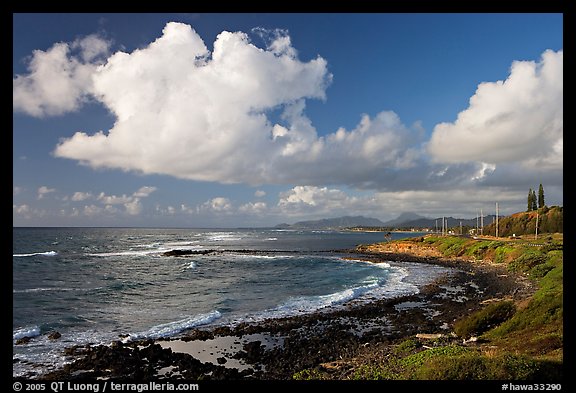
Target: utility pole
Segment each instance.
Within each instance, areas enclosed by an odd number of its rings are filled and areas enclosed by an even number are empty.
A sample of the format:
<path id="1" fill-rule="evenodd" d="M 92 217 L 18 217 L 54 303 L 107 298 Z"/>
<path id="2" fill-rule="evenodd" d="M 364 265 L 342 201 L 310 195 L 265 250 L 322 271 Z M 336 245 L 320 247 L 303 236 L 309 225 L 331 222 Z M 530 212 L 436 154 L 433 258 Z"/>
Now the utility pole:
<path id="1" fill-rule="evenodd" d="M 536 222 L 535 235 L 535 240 L 537 240 L 538 232 L 538 221 L 539 217 L 538 212 L 537 210 Z"/>
<path id="2" fill-rule="evenodd" d="M 478 219 L 478 212 L 477 210 L 476 223 L 476 230 L 475 234 L 477 237 L 478 233 L 478 227 L 479 229 L 478 221 L 479 217 Z"/>
<path id="3" fill-rule="evenodd" d="M 496 226 L 495 224 L 496 229 L 495 234 L 497 238 L 498 236 L 498 204 L 496 201 Z"/>
<path id="4" fill-rule="evenodd" d="M 482 236 L 483 234 L 483 213 L 481 208 L 480 210 L 480 232 Z"/>

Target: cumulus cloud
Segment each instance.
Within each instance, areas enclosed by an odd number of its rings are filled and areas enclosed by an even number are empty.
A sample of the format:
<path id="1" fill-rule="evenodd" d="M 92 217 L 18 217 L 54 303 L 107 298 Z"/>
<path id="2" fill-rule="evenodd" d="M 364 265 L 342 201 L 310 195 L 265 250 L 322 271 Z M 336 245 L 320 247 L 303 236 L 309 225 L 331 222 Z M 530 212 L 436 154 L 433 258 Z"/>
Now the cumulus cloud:
<path id="1" fill-rule="evenodd" d="M 197 211 L 210 212 L 217 212 L 219 213 L 232 211 L 233 207 L 231 201 L 227 198 L 221 197 L 217 197 L 207 201 L 198 207 Z"/>
<path id="2" fill-rule="evenodd" d="M 265 39 L 265 49 L 255 46 L 244 32 L 223 32 L 215 39 L 213 52 L 209 52 L 201 38 L 189 25 L 168 22 L 161 37 L 149 45 L 130 53 L 116 52 L 93 74 L 94 96 L 105 104 L 118 120 L 109 132 L 100 131 L 92 135 L 82 132 L 62 141 L 55 149 L 55 156 L 77 160 L 93 167 L 119 168 L 128 171 L 164 174 L 186 179 L 230 183 L 261 184 L 265 183 L 286 184 L 295 182 L 312 184 L 345 183 L 367 181 L 376 174 L 382 178 L 386 168 L 411 168 L 418 162 L 423 131 L 418 125 L 406 127 L 394 112 L 384 111 L 373 117 L 363 114 L 357 127 L 351 130 L 342 129 L 320 136 L 305 112 L 307 99 L 324 99 L 332 78 L 325 60 L 319 57 L 306 62 L 299 60 L 286 31 L 278 29 L 271 31 L 259 28 L 252 31 Z M 281 115 L 277 123 L 271 122 L 270 111 L 279 111 Z"/>
<path id="3" fill-rule="evenodd" d="M 90 192 L 77 191 L 68 199 L 74 202 L 83 202 L 91 199 L 100 205 L 95 204 L 85 205 L 82 211 L 84 216 L 95 216 L 106 213 L 111 214 L 122 212 L 132 216 L 139 215 L 143 209 L 143 205 L 140 199 L 148 197 L 152 193 L 158 189 L 152 186 L 144 186 L 139 189 L 130 195 L 124 194 L 120 196 L 107 194 L 103 191 L 96 195 Z M 79 210 L 76 208 L 72 208 L 76 215 L 79 215 Z"/>
<path id="4" fill-rule="evenodd" d="M 336 214 L 353 210 L 358 208 L 357 204 L 362 199 L 356 197 L 347 195 L 343 190 L 333 188 L 312 186 L 296 186 L 289 190 L 280 194 L 277 207 L 283 214 L 290 215 L 295 215 L 308 213 L 321 214 L 327 213 Z"/>
<path id="5" fill-rule="evenodd" d="M 56 191 L 55 189 L 47 187 L 48 186 L 42 186 L 38 188 L 37 193 L 37 199 L 41 199 L 46 195 L 50 193 L 52 193 Z"/>
<path id="6" fill-rule="evenodd" d="M 34 51 L 29 62 L 27 75 L 17 75 L 13 80 L 13 109 L 37 117 L 41 117 L 49 115 L 59 115 L 76 110 L 89 98 L 92 88 L 92 77 L 96 70 L 98 61 L 109 52 L 109 42 L 95 35 L 91 35 L 77 40 L 70 44 L 66 43 L 57 43 L 46 51 L 38 50 Z"/>
<path id="7" fill-rule="evenodd" d="M 562 169 L 563 137 L 563 51 L 545 50 L 539 62 L 529 61 L 516 61 L 512 64 L 508 78 L 504 81 L 481 83 L 470 101 L 469 107 L 458 115 L 457 120 L 453 123 L 441 123 L 436 126 L 427 147 L 434 160 L 438 162 L 453 163 L 475 161 L 496 164 L 518 161 L 530 167 L 546 167 L 550 169 Z"/>
<path id="8" fill-rule="evenodd" d="M 266 203 L 264 202 L 250 202 L 239 206 L 238 211 L 242 213 L 255 214 L 259 214 L 264 213 L 268 211 L 268 207 Z"/>
<path id="9" fill-rule="evenodd" d="M 157 187 L 149 186 L 143 186 L 133 194 L 134 197 L 139 198 L 147 197 L 152 193 L 157 190 Z"/>
<path id="10" fill-rule="evenodd" d="M 113 168 L 147 174 L 163 174 L 183 179 L 228 183 L 305 185 L 284 194 L 275 208 L 304 210 L 319 206 L 353 205 L 359 202 L 333 188 L 319 187 L 339 185 L 360 189 L 376 189 L 380 191 L 425 189 L 429 190 L 466 189 L 475 185 L 491 186 L 508 174 L 519 173 L 529 167 L 536 171 L 557 171 L 562 168 L 563 138 L 563 52 L 545 51 L 539 61 L 515 61 L 506 80 L 480 84 L 467 109 L 460 113 L 456 122 L 437 124 L 429 140 L 419 123 L 406 126 L 394 111 L 360 115 L 357 126 L 318 132 L 306 113 L 307 100 L 324 100 L 332 79 L 326 60 L 320 56 L 306 61 L 300 59 L 287 31 L 256 28 L 250 32 L 264 41 L 260 48 L 243 32 L 223 32 L 218 35 L 211 51 L 192 27 L 184 23 L 167 23 L 157 40 L 132 51 L 119 51 L 109 56 L 110 43 L 94 35 L 69 43 L 58 43 L 45 52 L 36 50 L 30 59 L 29 74 L 14 77 L 14 108 L 35 116 L 53 115 L 76 109 L 88 99 L 99 100 L 115 117 L 113 128 L 92 133 L 80 132 L 60 141 L 54 151 L 54 156 L 76 160 L 94 168 Z M 181 212 L 261 212 L 272 207 L 252 201 L 237 208 L 226 198 L 215 198 L 192 208 L 181 208 Z M 96 195 L 94 199 L 108 206 L 124 206 L 126 211 L 141 212 L 137 199 L 147 197 L 156 188 L 144 187 L 131 195 Z M 260 198 L 266 194 L 256 190 L 255 197 Z M 49 88 L 53 81 L 59 86 Z"/>
<path id="11" fill-rule="evenodd" d="M 58 145 L 55 151 L 56 156 L 75 159 L 95 167 L 109 167 L 148 173 L 160 173 L 187 179 L 229 182 L 258 182 L 263 180 L 267 158 L 274 154 L 271 128 L 265 113 L 304 98 L 325 98 L 324 91 L 330 80 L 325 59 L 319 58 L 304 63 L 295 58 L 290 51 L 263 50 L 253 45 L 246 34 L 226 32 L 219 34 L 212 53 L 207 50 L 203 41 L 190 26 L 179 23 L 168 23 L 163 31 L 163 35 L 148 46 L 130 53 L 118 52 L 93 74 L 95 96 L 118 117 L 114 127 L 108 133 L 100 132 L 90 136 L 80 132 Z"/>
<path id="12" fill-rule="evenodd" d="M 71 200 L 76 202 L 78 201 L 82 201 L 93 198 L 93 196 L 91 193 L 87 192 L 76 192 L 72 195 Z"/>
<path id="13" fill-rule="evenodd" d="M 13 205 L 13 212 L 18 215 L 22 215 L 26 217 L 28 217 L 32 209 L 31 209 L 29 205 L 25 204 L 18 205 L 14 204 Z"/>

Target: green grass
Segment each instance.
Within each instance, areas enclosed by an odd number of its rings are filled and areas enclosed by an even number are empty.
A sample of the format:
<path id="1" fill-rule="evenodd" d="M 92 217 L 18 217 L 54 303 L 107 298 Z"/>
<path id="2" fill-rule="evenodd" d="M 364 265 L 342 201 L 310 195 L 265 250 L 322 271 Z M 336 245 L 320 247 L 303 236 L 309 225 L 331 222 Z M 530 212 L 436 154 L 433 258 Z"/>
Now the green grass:
<path id="1" fill-rule="evenodd" d="M 447 345 L 440 340 L 428 343 L 433 348 L 427 348 L 415 337 L 408 338 L 397 344 L 384 359 L 378 362 L 357 367 L 348 375 L 350 379 L 389 379 L 406 380 L 413 379 L 438 380 L 516 380 L 557 382 L 562 379 L 563 357 L 563 246 L 561 237 L 549 235 L 553 242 L 540 248 L 532 246 L 529 240 L 498 241 L 482 240 L 450 236 L 446 237 L 428 236 L 418 239 L 425 244 L 434 246 L 446 256 L 468 256 L 477 259 L 487 259 L 507 264 L 508 271 L 527 275 L 538 288 L 530 298 L 518 303 L 508 300 L 490 304 L 477 311 L 456 321 L 453 327 L 455 333 L 463 338 L 479 334 L 480 344 L 474 348 L 461 345 L 459 341 Z M 330 379 L 329 373 L 312 368 L 294 374 L 294 379 Z"/>
<path id="2" fill-rule="evenodd" d="M 463 317 L 454 324 L 454 331 L 458 336 L 466 338 L 475 335 L 481 334 L 509 319 L 514 315 L 516 308 L 513 301 L 500 301 L 502 302 L 493 303 L 476 312 L 471 315 Z"/>

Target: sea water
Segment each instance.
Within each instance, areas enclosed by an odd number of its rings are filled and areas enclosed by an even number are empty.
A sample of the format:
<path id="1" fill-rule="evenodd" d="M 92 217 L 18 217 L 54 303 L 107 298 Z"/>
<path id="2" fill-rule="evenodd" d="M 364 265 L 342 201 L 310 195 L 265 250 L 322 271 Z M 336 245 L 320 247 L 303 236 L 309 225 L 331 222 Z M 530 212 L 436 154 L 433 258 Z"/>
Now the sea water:
<path id="1" fill-rule="evenodd" d="M 357 245 L 384 241 L 384 234 L 375 232 L 328 231 L 307 231 L 268 229 L 160 229 L 127 228 L 13 228 L 13 376 L 33 377 L 68 362 L 62 350 L 73 345 L 108 344 L 115 340 L 173 337 L 193 327 L 232 326 L 241 322 L 252 322 L 337 308 L 349 301 L 361 302 L 376 298 L 389 298 L 418 292 L 418 287 L 446 272 L 445 268 L 430 265 L 387 262 L 375 264 L 352 258 L 344 251 Z M 186 250 L 198 253 L 184 257 L 164 256 L 169 250 Z M 394 233 L 393 238 L 423 235 L 419 233 Z M 49 332 L 61 333 L 59 339 L 50 339 Z M 21 338 L 30 338 L 27 343 L 17 343 Z"/>

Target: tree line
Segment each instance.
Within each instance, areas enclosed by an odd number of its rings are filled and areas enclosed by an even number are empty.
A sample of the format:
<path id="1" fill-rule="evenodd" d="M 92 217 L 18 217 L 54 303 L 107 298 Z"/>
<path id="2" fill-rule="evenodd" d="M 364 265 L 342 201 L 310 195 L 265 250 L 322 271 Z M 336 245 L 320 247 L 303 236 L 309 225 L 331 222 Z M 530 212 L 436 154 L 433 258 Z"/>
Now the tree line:
<path id="1" fill-rule="evenodd" d="M 529 189 L 527 201 L 527 212 L 536 210 L 545 206 L 544 191 L 542 184 L 540 184 L 539 187 L 538 191 L 538 195 L 536 197 L 536 191 L 531 188 Z"/>

